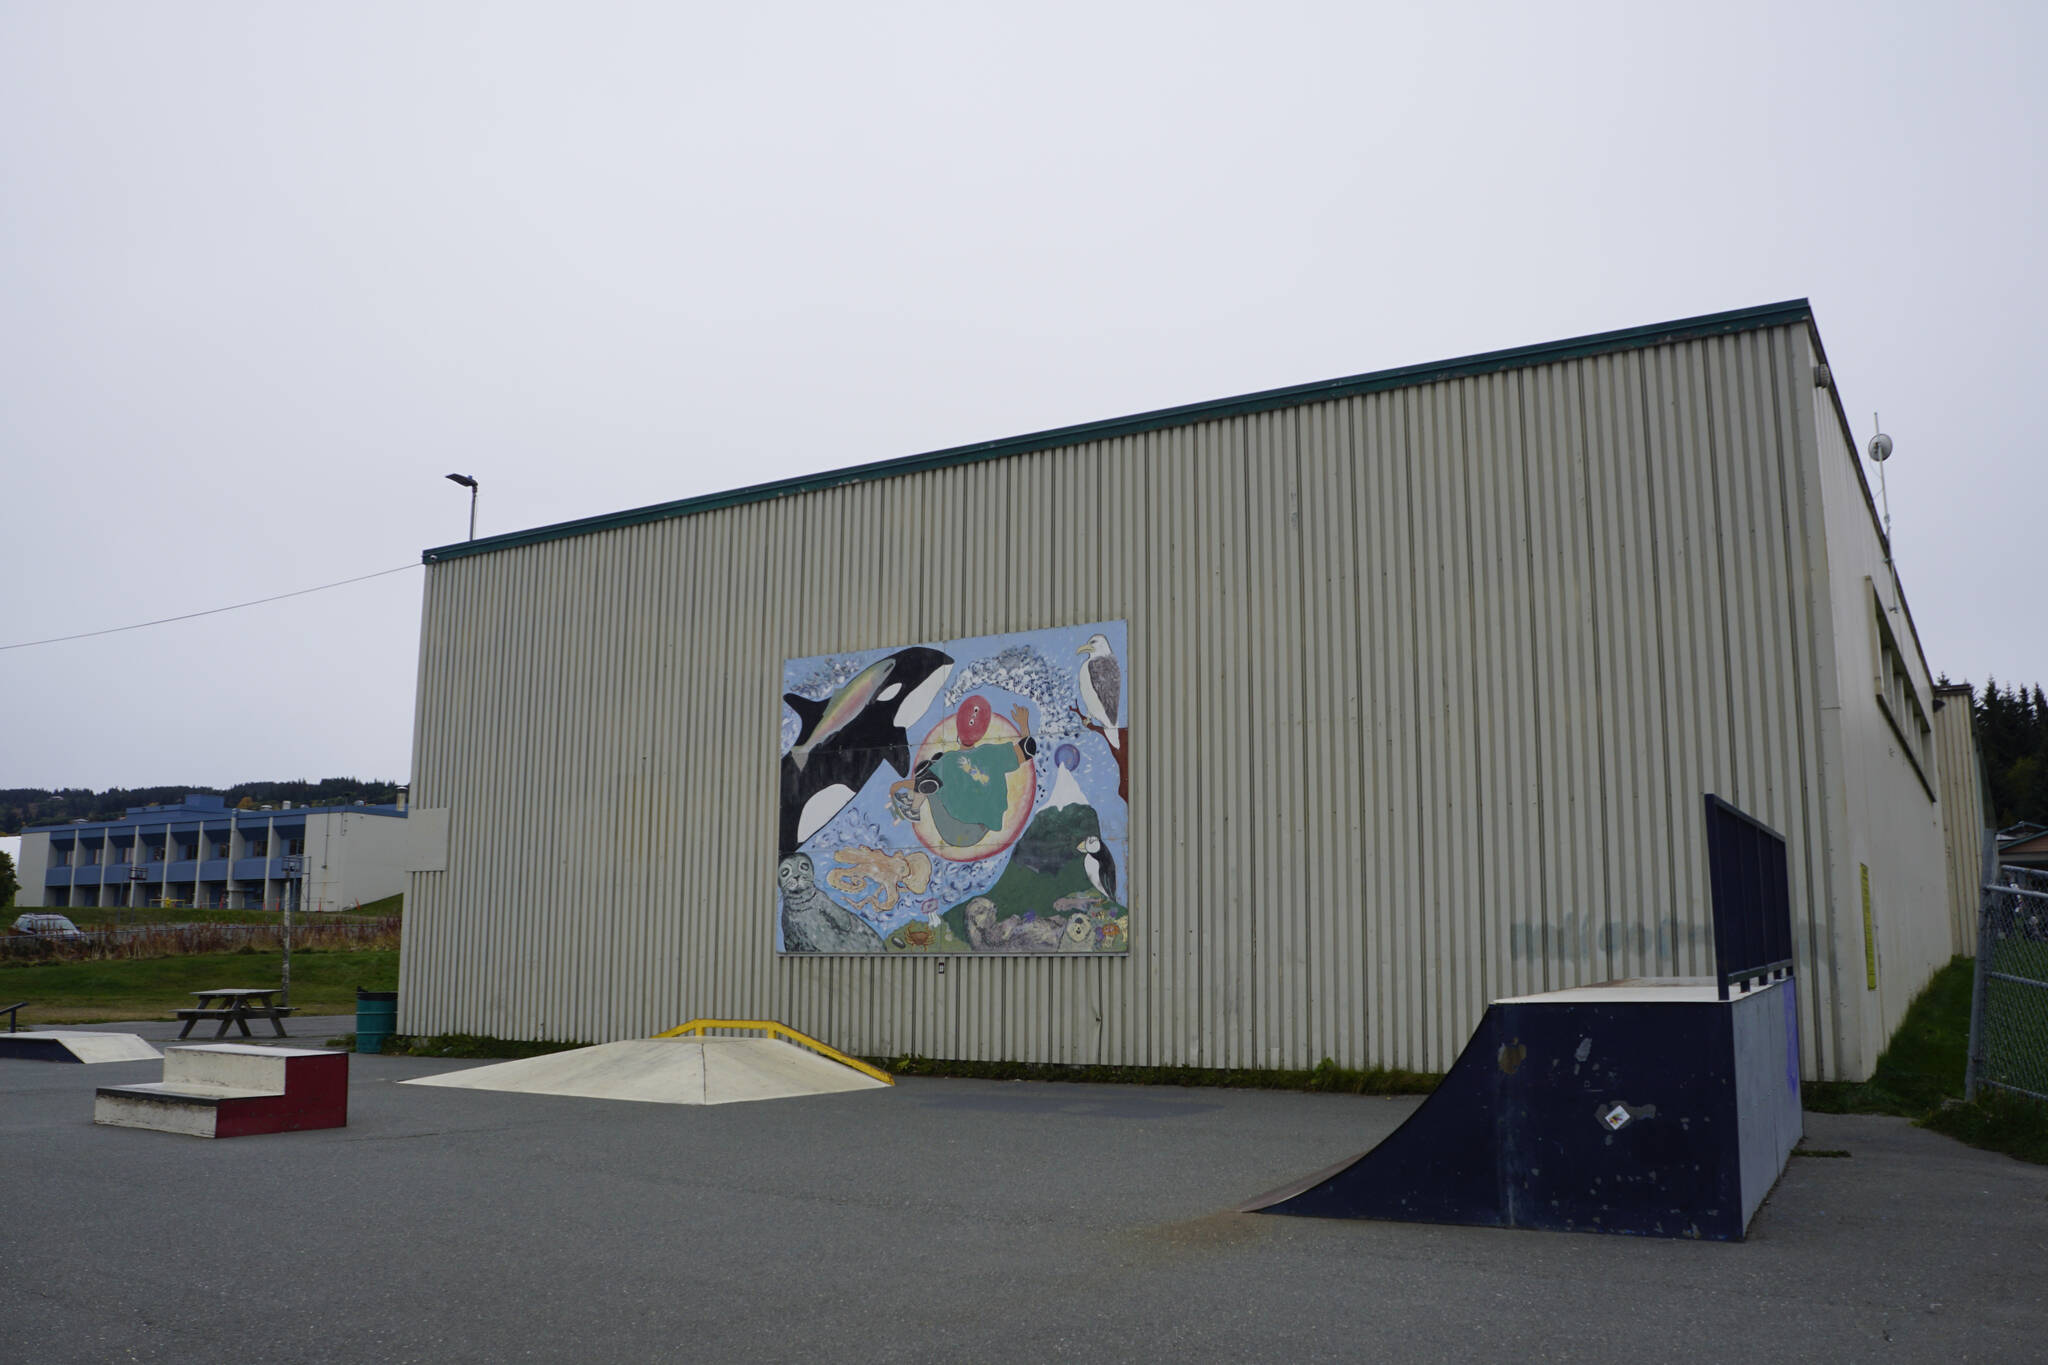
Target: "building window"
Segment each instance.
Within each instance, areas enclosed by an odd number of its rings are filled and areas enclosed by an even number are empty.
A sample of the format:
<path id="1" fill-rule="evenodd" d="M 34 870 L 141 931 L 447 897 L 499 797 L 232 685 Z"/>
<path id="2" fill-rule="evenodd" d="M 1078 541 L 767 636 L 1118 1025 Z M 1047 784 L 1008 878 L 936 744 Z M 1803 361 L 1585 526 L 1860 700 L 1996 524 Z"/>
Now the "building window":
<path id="1" fill-rule="evenodd" d="M 1930 775 L 1933 769 L 1933 735 L 1927 713 L 1890 622 L 1890 614 L 1871 579 L 1871 590 L 1875 642 L 1874 681 L 1876 700 L 1930 797 L 1934 798 Z"/>

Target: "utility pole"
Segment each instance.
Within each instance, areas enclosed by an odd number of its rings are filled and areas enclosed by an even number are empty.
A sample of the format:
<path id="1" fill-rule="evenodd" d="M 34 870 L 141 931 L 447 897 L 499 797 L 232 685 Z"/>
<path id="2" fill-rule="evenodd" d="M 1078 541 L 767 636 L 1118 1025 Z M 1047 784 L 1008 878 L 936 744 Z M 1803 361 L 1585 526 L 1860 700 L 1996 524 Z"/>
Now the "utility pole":
<path id="1" fill-rule="evenodd" d="M 282 986 L 280 1001 L 283 1007 L 290 1007 L 290 967 L 295 879 L 302 875 L 304 870 L 304 858 L 297 856 L 287 856 L 282 859 L 282 871 L 286 880 L 286 889 L 283 916 L 282 949 Z"/>

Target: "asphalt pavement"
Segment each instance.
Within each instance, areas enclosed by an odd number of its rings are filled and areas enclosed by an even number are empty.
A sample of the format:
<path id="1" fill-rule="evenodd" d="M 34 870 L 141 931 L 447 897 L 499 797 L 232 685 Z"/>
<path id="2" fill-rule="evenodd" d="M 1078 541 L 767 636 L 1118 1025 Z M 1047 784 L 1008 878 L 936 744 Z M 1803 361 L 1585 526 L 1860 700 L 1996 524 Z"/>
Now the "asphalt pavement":
<path id="1" fill-rule="evenodd" d="M 157 1078 L 158 1065 L 0 1061 L 0 1359 L 30 1361 L 688 1361 L 1119 1360 L 1657 1361 L 1733 1354 L 1799 1361 L 2038 1361 L 2048 1349 L 2048 1170 L 1967 1148 L 1896 1119 L 1807 1115 L 1808 1145 L 1851 1155 L 1796 1158 L 1740 1245 L 1234 1214 L 1238 1202 L 1367 1147 L 1398 1125 L 1418 1101 L 1264 1092 L 909 1079 L 890 1089 L 704 1108 L 396 1085 L 475 1063 L 355 1055 L 347 1129 L 214 1141 L 91 1124 L 94 1087 Z M 354 1027 L 345 1019 L 292 1021 L 293 1044 Z"/>

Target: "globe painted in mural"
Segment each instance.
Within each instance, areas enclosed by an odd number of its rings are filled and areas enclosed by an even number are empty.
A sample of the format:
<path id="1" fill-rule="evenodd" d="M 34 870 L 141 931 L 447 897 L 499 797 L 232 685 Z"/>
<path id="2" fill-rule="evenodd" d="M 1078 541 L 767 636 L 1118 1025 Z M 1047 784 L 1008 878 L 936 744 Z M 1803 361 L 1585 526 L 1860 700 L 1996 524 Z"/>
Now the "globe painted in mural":
<path id="1" fill-rule="evenodd" d="M 912 826 L 919 841 L 936 856 L 957 862 L 980 861 L 1004 852 L 1015 842 L 1029 821 L 1037 784 L 1035 764 L 1016 749 L 1020 733 L 1007 717 L 991 716 L 979 743 L 968 747 L 961 743 L 958 714 L 941 719 L 922 739 L 913 758 L 913 772 L 921 778 L 921 804 Z"/>

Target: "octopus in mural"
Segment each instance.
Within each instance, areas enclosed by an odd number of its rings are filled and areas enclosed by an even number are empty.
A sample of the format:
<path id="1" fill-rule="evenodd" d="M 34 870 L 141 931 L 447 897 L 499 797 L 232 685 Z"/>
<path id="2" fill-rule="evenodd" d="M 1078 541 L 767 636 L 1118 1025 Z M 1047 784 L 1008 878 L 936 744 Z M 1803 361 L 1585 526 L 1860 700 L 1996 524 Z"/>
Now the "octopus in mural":
<path id="1" fill-rule="evenodd" d="M 899 888 L 921 895 L 929 888 L 932 874 L 931 858 L 922 851 L 895 854 L 883 849 L 855 846 L 838 850 L 833 857 L 846 866 L 833 868 L 825 874 L 828 885 L 848 898 L 851 903 L 885 914 L 895 908 L 899 899 Z M 871 882 L 875 888 L 871 893 L 862 894 Z"/>

